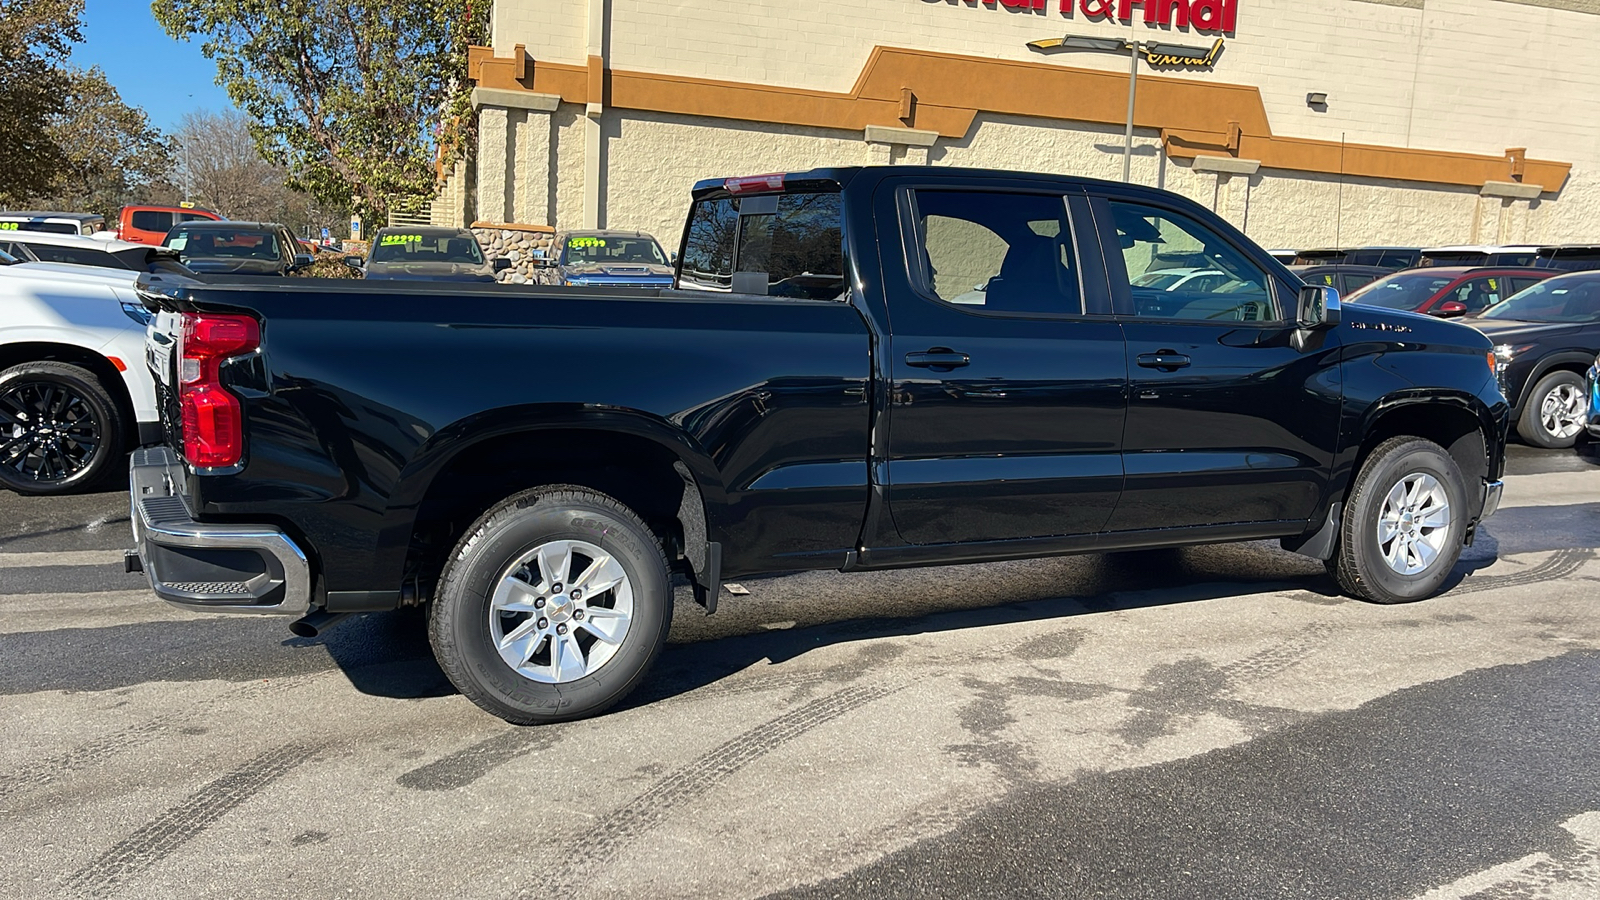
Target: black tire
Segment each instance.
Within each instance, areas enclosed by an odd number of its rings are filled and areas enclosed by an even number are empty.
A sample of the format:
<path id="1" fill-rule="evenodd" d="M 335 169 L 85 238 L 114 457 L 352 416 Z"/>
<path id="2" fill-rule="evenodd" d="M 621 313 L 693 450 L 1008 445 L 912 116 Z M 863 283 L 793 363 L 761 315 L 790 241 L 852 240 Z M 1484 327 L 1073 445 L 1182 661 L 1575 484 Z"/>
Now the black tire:
<path id="1" fill-rule="evenodd" d="M 441 668 L 461 693 L 483 709 L 513 724 L 526 725 L 575 719 L 598 714 L 623 698 L 640 682 L 665 643 L 672 616 L 672 592 L 667 563 L 659 540 L 633 511 L 608 496 L 582 488 L 561 487 L 535 489 L 512 496 L 484 514 L 457 545 L 444 568 L 430 612 L 429 639 Z M 555 683 L 540 681 L 519 671 L 500 654 L 491 628 L 513 613 L 491 613 L 494 592 L 521 559 L 554 542 L 574 541 L 596 547 L 620 564 L 631 590 L 632 620 L 611 653 L 595 670 L 572 680 Z M 575 619 L 567 619 L 572 641 L 589 638 L 584 660 L 592 660 L 597 638 Z M 620 605 L 610 591 L 596 595 Z M 581 553 L 574 552 L 571 565 L 579 566 Z M 554 645 L 541 642 L 547 657 Z"/>
<path id="2" fill-rule="evenodd" d="M 1559 370 L 1547 374 L 1538 381 L 1529 392 L 1517 426 L 1518 434 L 1531 445 L 1547 449 L 1564 449 L 1573 447 L 1584 430 L 1582 416 L 1586 408 L 1586 383 L 1582 376 L 1569 370 Z M 1551 401 L 1562 407 L 1568 406 L 1558 398 L 1558 391 L 1578 404 L 1576 411 L 1563 409 L 1557 418 L 1558 426 L 1570 434 L 1557 434 L 1547 425 L 1544 410 L 1545 402 Z M 1576 413 L 1575 425 L 1567 422 Z"/>
<path id="3" fill-rule="evenodd" d="M 22 363 L 0 372 L 0 486 L 28 495 L 55 495 L 87 490 L 99 483 L 122 456 L 125 428 L 120 408 L 95 374 L 78 366 L 51 361 Z"/>
<path id="4" fill-rule="evenodd" d="M 1404 435 L 1384 442 L 1374 449 L 1361 468 L 1346 505 L 1335 555 L 1326 564 L 1344 592 L 1354 597 L 1384 604 L 1412 602 L 1431 596 L 1449 576 L 1462 551 L 1468 515 L 1468 496 L 1463 476 L 1453 458 L 1436 443 Z M 1432 476 L 1444 493 L 1451 515 L 1447 526 L 1432 530 L 1418 525 L 1415 533 L 1431 536 L 1435 530 L 1444 532 L 1437 555 L 1417 573 L 1405 574 L 1389 564 L 1378 534 L 1379 518 L 1392 488 L 1418 475 Z"/>

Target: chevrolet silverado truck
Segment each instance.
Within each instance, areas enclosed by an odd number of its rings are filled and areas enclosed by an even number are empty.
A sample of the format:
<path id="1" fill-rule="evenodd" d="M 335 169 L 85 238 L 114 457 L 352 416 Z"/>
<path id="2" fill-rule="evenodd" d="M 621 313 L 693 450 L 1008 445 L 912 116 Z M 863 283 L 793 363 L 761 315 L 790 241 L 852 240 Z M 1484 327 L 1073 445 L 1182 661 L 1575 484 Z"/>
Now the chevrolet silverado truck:
<path id="1" fill-rule="evenodd" d="M 1321 559 L 1345 592 L 1380 604 L 1418 600 L 1439 591 L 1479 522 L 1499 505 L 1507 415 L 1488 338 L 1450 321 L 1376 308 L 1340 308 L 1336 291 L 1306 286 L 1238 231 L 1199 205 L 1162 190 L 1067 177 L 928 167 L 835 168 L 698 183 L 669 289 L 326 283 L 149 285 L 149 357 L 160 392 L 166 443 L 141 449 L 131 467 L 135 555 L 158 597 L 195 610 L 287 614 L 307 636 L 349 613 L 424 605 L 437 661 L 464 696 L 506 721 L 529 724 L 591 715 L 620 700 L 643 678 L 668 634 L 676 573 L 710 613 L 726 578 L 805 569 L 855 571 L 1260 539 Z M 1225 273 L 1173 289 L 1136 287 L 1166 268 Z"/>

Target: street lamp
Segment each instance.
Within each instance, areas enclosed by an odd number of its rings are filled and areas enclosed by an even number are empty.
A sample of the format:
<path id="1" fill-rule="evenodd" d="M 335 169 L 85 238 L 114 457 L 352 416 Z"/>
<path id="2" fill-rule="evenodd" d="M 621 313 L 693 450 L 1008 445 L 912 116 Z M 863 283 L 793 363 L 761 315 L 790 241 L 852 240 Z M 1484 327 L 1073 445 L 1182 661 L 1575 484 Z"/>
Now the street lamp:
<path id="1" fill-rule="evenodd" d="M 1221 45 L 1220 39 L 1210 47 L 1174 44 L 1156 41 L 1139 41 L 1120 38 L 1077 35 L 1066 36 L 1029 42 L 1028 47 L 1040 51 L 1056 49 L 1114 53 L 1127 53 L 1130 58 L 1130 75 L 1125 126 L 1122 181 L 1131 181 L 1132 140 L 1139 54 L 1143 53 L 1152 64 L 1169 65 L 1209 65 L 1214 62 Z"/>

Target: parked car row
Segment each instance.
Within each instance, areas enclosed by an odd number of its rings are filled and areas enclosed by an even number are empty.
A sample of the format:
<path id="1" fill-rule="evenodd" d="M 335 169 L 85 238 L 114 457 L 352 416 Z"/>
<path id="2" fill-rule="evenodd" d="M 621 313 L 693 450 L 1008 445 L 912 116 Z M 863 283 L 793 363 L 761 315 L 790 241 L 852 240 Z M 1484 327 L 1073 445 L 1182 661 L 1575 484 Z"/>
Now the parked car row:
<path id="1" fill-rule="evenodd" d="M 1457 245 L 1426 248 L 1383 246 L 1294 250 L 1282 249 L 1268 252 L 1286 265 L 1297 266 L 1347 265 L 1354 266 L 1373 266 L 1388 270 L 1444 266 L 1469 267 L 1530 267 L 1570 271 L 1600 269 L 1600 245 L 1588 244 L 1495 246 L 1491 245 Z"/>

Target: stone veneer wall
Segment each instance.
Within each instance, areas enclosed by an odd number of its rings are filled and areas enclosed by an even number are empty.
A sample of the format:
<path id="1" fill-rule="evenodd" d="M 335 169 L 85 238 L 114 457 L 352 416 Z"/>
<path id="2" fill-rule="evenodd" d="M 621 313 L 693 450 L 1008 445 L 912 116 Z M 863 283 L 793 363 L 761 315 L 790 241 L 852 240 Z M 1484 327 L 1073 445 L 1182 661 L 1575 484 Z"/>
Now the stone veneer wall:
<path id="1" fill-rule="evenodd" d="M 549 229 L 516 224 L 498 224 L 475 222 L 471 229 L 482 247 L 488 259 L 507 258 L 512 262 L 511 268 L 497 274 L 501 283 L 528 284 L 556 284 L 555 270 L 535 267 L 534 262 L 540 252 L 548 256 L 553 256 L 554 235 Z"/>

